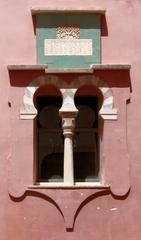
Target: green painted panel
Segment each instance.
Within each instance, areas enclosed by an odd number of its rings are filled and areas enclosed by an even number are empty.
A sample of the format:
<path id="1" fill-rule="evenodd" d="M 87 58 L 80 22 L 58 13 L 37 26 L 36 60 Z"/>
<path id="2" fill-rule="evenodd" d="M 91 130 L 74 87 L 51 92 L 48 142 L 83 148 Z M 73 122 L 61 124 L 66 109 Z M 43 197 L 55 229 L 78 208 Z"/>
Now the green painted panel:
<path id="1" fill-rule="evenodd" d="M 38 63 L 41 64 L 48 64 L 49 68 L 87 68 L 93 63 L 100 63 L 100 17 L 99 15 L 91 14 L 38 14 L 37 17 L 37 26 L 36 30 L 37 40 L 37 51 Z M 65 26 L 79 26 L 80 28 L 80 39 L 92 39 L 92 46 L 93 48 L 92 55 L 80 56 L 69 55 L 61 56 L 53 55 L 45 56 L 44 53 L 44 40 L 47 39 L 56 39 L 57 32 L 57 28 L 60 26 Z"/>

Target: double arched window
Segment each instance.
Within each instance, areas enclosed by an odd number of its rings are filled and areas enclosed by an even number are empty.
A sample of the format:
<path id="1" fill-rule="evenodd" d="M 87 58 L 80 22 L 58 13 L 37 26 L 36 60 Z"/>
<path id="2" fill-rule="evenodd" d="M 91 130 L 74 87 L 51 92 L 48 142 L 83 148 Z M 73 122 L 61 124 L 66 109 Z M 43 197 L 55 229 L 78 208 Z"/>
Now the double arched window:
<path id="1" fill-rule="evenodd" d="M 59 111 L 62 105 L 62 96 L 57 96 L 54 94 L 49 95 L 44 93 L 36 96 L 36 107 L 37 111 L 35 136 L 36 140 L 36 181 L 39 183 L 53 183 L 60 182 L 65 183 L 64 175 L 66 175 L 66 167 L 64 167 L 64 163 L 70 156 L 64 156 L 64 150 L 65 146 L 62 123 L 63 119 L 60 115 Z M 99 118 L 98 114 L 99 108 L 99 97 L 95 95 L 80 94 L 75 96 L 74 101 L 75 106 L 78 111 L 76 116 L 74 120 L 75 122 L 72 135 L 73 163 L 73 169 L 67 169 L 67 172 L 72 171 L 73 181 L 74 185 L 81 183 L 94 182 L 98 180 L 99 174 Z M 70 154 L 69 149 L 68 150 L 68 155 Z M 69 108 L 68 111 L 69 114 Z"/>

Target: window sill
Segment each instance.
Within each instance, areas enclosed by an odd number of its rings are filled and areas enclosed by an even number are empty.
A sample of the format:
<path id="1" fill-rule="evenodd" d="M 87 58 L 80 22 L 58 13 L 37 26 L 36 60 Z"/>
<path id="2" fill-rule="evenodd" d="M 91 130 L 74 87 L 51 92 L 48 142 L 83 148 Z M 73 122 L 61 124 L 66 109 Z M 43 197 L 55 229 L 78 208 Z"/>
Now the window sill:
<path id="1" fill-rule="evenodd" d="M 54 183 L 56 182 L 51 183 L 43 182 L 39 182 L 39 183 L 34 184 L 36 185 L 32 185 L 28 186 L 28 189 L 38 189 L 53 188 L 70 188 L 70 189 L 74 188 L 72 189 L 77 188 L 75 189 L 80 188 L 108 188 L 111 186 L 104 184 L 103 184 L 99 182 L 89 182 L 83 183 L 85 182 L 79 183 L 81 182 L 76 182 L 75 184 L 71 186 L 70 184 L 60 183 Z"/>

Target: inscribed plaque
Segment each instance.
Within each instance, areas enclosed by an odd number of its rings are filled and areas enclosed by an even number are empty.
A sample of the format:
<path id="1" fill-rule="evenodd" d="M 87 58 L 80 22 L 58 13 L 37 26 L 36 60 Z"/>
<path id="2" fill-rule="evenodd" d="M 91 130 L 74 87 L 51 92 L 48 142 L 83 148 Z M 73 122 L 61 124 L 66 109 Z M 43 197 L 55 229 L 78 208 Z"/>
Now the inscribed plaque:
<path id="1" fill-rule="evenodd" d="M 47 56 L 60 56 L 58 55 L 65 56 L 73 56 L 71 55 L 80 56 L 88 56 L 88 55 L 92 56 L 93 52 L 92 47 L 92 39 L 45 39 L 44 42 L 44 55 Z"/>

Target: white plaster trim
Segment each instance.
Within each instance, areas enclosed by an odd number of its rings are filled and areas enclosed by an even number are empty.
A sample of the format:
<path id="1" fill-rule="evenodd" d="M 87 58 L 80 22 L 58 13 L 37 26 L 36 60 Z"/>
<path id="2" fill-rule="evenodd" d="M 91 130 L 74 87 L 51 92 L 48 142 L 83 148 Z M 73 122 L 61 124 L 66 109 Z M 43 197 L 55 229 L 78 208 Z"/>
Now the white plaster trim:
<path id="1" fill-rule="evenodd" d="M 105 120 L 117 120 L 118 119 L 117 115 L 102 115 L 101 113 L 102 118 Z"/>
<path id="2" fill-rule="evenodd" d="M 31 120 L 35 118 L 37 114 L 37 111 L 31 112 L 21 111 L 20 114 L 20 119 L 23 120 Z"/>
<path id="3" fill-rule="evenodd" d="M 63 97 L 63 103 L 59 111 L 61 113 L 70 111 L 68 112 L 73 113 L 77 112 L 76 113 L 79 111 L 78 110 L 75 105 L 74 102 L 74 95 L 77 89 L 60 89 L 61 92 Z"/>
<path id="4" fill-rule="evenodd" d="M 97 87 L 100 89 L 104 96 L 103 108 L 107 108 L 112 109 L 113 107 L 113 95 L 111 89 L 102 81 L 98 78 L 90 75 L 91 76 L 82 76 L 75 80 L 69 84 L 68 84 L 63 81 L 62 81 L 61 77 L 51 76 L 40 77 L 34 80 L 25 90 L 24 98 L 23 99 L 24 109 L 33 109 L 34 107 L 33 100 L 33 96 L 38 87 L 40 87 L 40 85 L 47 84 L 55 85 L 55 86 L 61 90 L 62 89 L 78 89 L 82 86 L 87 85 L 92 85 Z"/>
<path id="5" fill-rule="evenodd" d="M 71 96 L 72 100 L 74 97 L 74 95 L 76 91 L 81 87 L 85 85 L 90 85 L 98 87 L 102 93 L 104 97 L 104 99 L 102 107 L 100 111 L 101 116 L 102 115 L 103 119 L 110 120 L 117 120 L 117 110 L 113 109 L 113 95 L 112 91 L 108 86 L 107 84 L 106 84 L 97 77 L 90 75 L 85 76 L 81 76 L 76 79 L 69 84 L 63 81 L 62 81 L 61 77 L 52 75 L 48 76 L 43 76 L 39 77 L 32 82 L 31 82 L 29 86 L 25 88 L 25 93 L 23 99 L 23 108 L 25 112 L 20 118 L 21 119 L 33 119 L 32 116 L 28 116 L 28 115 L 32 115 L 31 112 L 35 112 L 36 110 L 33 103 L 33 96 L 36 90 L 42 85 L 53 85 L 57 87 L 62 93 L 64 99 L 64 101 L 66 97 L 65 96 L 69 89 L 69 95 L 67 97 L 70 95 L 73 95 L 73 97 Z M 67 106 L 67 111 L 68 109 L 68 107 Z"/>
<path id="6" fill-rule="evenodd" d="M 110 109 L 106 108 L 108 109 L 104 108 L 106 109 L 102 108 L 99 113 L 100 113 L 100 115 L 104 118 L 102 119 L 109 120 L 117 120 L 118 119 L 117 116 L 118 112 L 117 109 L 113 108 L 115 109 Z"/>
<path id="7" fill-rule="evenodd" d="M 25 112 L 27 112 L 27 114 L 33 112 L 37 112 L 33 102 L 33 96 L 37 88 L 38 87 L 29 86 L 25 88 L 25 93 L 23 98 L 24 106 L 24 108 L 23 106 Z"/>

